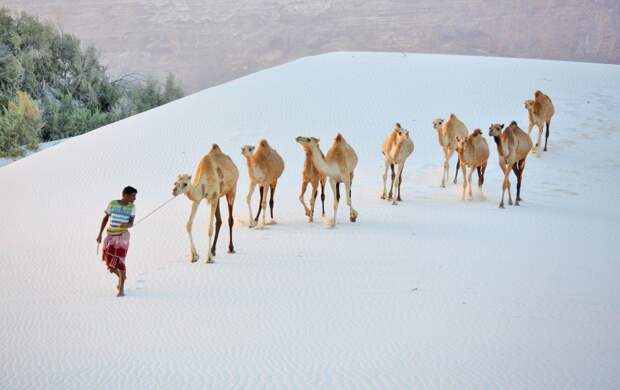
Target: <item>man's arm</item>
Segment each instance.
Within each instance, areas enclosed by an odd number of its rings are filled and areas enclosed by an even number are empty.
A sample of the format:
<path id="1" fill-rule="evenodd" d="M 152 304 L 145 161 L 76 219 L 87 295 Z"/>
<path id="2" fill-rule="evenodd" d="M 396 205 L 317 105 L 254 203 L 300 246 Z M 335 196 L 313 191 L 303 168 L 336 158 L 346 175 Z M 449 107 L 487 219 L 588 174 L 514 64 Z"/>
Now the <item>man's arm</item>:
<path id="1" fill-rule="evenodd" d="M 103 230 L 107 224 L 108 222 L 109 216 L 110 215 L 106 213 L 103 218 L 101 224 L 99 233 L 96 240 L 99 244 L 101 242 L 102 238 L 102 234 Z"/>

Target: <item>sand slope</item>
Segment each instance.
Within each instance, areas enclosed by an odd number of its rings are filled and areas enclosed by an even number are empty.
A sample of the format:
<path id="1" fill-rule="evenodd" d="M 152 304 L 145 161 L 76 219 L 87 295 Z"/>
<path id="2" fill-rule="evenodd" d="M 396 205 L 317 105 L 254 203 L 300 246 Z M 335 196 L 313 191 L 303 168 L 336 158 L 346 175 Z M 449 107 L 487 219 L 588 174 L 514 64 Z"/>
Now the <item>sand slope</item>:
<path id="1" fill-rule="evenodd" d="M 613 389 L 618 383 L 620 309 L 618 275 L 619 182 L 620 70 L 618 66 L 525 60 L 403 54 L 336 53 L 303 59 L 219 86 L 72 139 L 0 169 L 0 266 L 1 388 L 284 388 Z M 228 234 L 223 230 L 215 265 L 189 264 L 189 245 L 184 228 L 191 204 L 182 197 L 133 229 L 126 298 L 114 298 L 114 281 L 95 255 L 95 235 L 105 206 L 128 183 L 138 188 L 137 212 L 142 216 L 170 197 L 175 175 L 190 172 L 214 141 L 232 157 L 242 171 L 235 213 L 235 256 L 224 253 Z M 454 112 L 471 128 L 481 127 L 486 137 L 489 123 L 517 120 L 523 129 L 528 123 L 523 103 L 538 87 L 551 96 L 557 106 L 547 154 L 529 159 L 523 181 L 523 206 L 498 210 L 501 182 L 493 140 L 484 193 L 472 201 L 460 201 L 461 184 L 440 189 L 442 154 L 431 126 L 432 118 Z M 353 203 L 360 215 L 358 224 L 350 224 L 343 204 L 336 229 L 326 229 L 321 223 L 307 224 L 298 200 L 303 153 L 293 138 L 298 135 L 319 136 L 325 152 L 337 130 L 342 132 L 361 157 L 353 187 Z M 259 230 L 247 229 L 247 171 L 239 149 L 264 137 L 281 153 L 287 165 L 276 195 L 276 224 Z M 383 163 L 379 146 L 396 120 L 410 130 L 417 147 L 404 173 L 403 203 L 394 207 L 379 199 Z M 194 227 L 199 253 L 206 253 L 206 207 L 200 210 Z M 330 191 L 326 209 L 331 213 Z"/>

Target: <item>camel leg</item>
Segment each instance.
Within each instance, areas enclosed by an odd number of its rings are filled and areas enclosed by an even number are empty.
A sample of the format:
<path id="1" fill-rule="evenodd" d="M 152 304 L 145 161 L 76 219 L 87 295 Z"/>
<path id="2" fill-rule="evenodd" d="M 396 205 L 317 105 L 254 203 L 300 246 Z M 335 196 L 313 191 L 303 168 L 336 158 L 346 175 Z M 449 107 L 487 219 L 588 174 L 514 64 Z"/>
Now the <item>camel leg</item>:
<path id="1" fill-rule="evenodd" d="M 404 166 L 405 162 L 404 162 L 400 165 L 402 165 L 400 172 L 398 176 L 398 194 L 397 201 L 402 201 L 401 194 L 402 175 L 403 169 L 404 171 Z"/>
<path id="2" fill-rule="evenodd" d="M 193 201 L 190 216 L 186 225 L 186 229 L 189 237 L 190 242 L 191 254 L 191 262 L 196 262 L 199 258 L 197 251 L 194 244 L 192 232 L 193 223 L 198 207 L 200 203 L 199 201 Z"/>
<path id="3" fill-rule="evenodd" d="M 251 201 L 252 196 L 254 191 L 257 184 L 256 182 L 251 181 L 249 185 L 249 189 L 248 193 L 246 197 L 246 202 L 248 207 L 249 213 L 249 227 L 253 227 L 256 226 L 256 222 L 253 218 L 252 212 Z"/>
<path id="4" fill-rule="evenodd" d="M 265 189 L 265 187 L 263 186 L 259 186 L 259 206 L 257 214 L 255 218 L 255 221 L 258 222 L 259 217 L 263 208 L 263 197 L 266 196 Z"/>
<path id="5" fill-rule="evenodd" d="M 519 204 L 519 189 L 520 185 L 519 176 L 519 172 L 518 161 L 514 166 L 513 164 L 512 170 L 514 173 L 517 179 L 517 196 L 515 204 L 517 207 Z"/>
<path id="6" fill-rule="evenodd" d="M 461 167 L 463 175 L 462 174 L 463 178 L 462 195 L 462 200 L 465 200 L 466 196 L 467 184 L 467 168 L 465 164 L 464 163 Z"/>
<path id="7" fill-rule="evenodd" d="M 270 198 L 269 202 L 270 210 L 270 215 L 272 221 L 274 218 L 273 214 L 274 200 L 274 195 L 276 188 L 277 184 L 277 180 L 275 183 L 271 184 L 270 189 Z"/>
<path id="8" fill-rule="evenodd" d="M 536 142 L 533 148 L 534 151 L 539 155 L 540 155 L 541 147 L 540 149 L 542 135 L 544 130 L 542 126 L 539 124 L 535 125 L 537 126 L 538 133 Z"/>
<path id="9" fill-rule="evenodd" d="M 387 180 L 387 174 L 389 166 L 389 163 L 387 159 L 385 159 L 384 162 L 384 173 L 382 177 L 383 181 L 383 191 L 381 197 L 381 199 L 386 199 L 387 193 L 387 188 L 386 184 Z"/>
<path id="10" fill-rule="evenodd" d="M 310 209 L 306 206 L 304 198 L 305 192 L 306 192 L 309 181 L 303 180 L 302 182 L 300 195 L 299 196 L 299 200 L 302 205 L 304 208 L 305 215 L 311 218 L 311 213 Z"/>
<path id="11" fill-rule="evenodd" d="M 326 179 L 324 179 L 320 182 L 321 186 L 321 193 L 322 211 L 322 217 L 325 217 L 325 191 Z"/>
<path id="12" fill-rule="evenodd" d="M 444 147 L 443 151 L 444 153 L 444 161 L 442 175 L 442 179 L 440 187 L 445 188 L 445 180 L 448 161 L 447 163 L 447 151 Z"/>
<path id="13" fill-rule="evenodd" d="M 444 171 L 443 173 L 441 187 L 445 188 L 449 175 L 449 159 L 451 158 L 453 151 L 449 151 L 446 149 L 444 149 Z"/>
<path id="14" fill-rule="evenodd" d="M 547 151 L 547 143 L 549 135 L 549 133 L 550 121 L 548 122 L 546 122 L 546 129 L 545 142 L 544 151 Z M 542 134 L 542 131 L 541 132 Z"/>
<path id="15" fill-rule="evenodd" d="M 233 208 L 235 197 L 235 192 L 230 191 L 226 196 L 228 207 L 228 214 L 229 236 L 229 240 L 228 253 L 235 253 L 233 242 L 233 234 L 232 234 L 234 222 L 233 213 Z"/>
<path id="16" fill-rule="evenodd" d="M 213 244 L 211 248 L 211 254 L 216 257 L 216 247 L 219 235 L 220 229 L 222 224 L 222 220 L 220 210 L 220 204 L 219 199 L 218 197 L 215 218 L 215 233 L 214 240 Z"/>
<path id="17" fill-rule="evenodd" d="M 517 177 L 517 190 L 516 205 L 519 205 L 519 202 L 523 200 L 520 195 L 521 185 L 522 181 L 522 177 L 525 166 L 525 159 L 524 159 L 515 164 L 516 169 L 515 173 Z"/>
<path id="18" fill-rule="evenodd" d="M 339 191 L 339 183 L 334 179 L 330 178 L 329 181 L 331 189 L 332 189 L 334 201 L 333 210 L 333 217 L 329 222 L 329 226 L 331 227 L 335 226 L 337 214 L 338 204 L 340 196 Z"/>
<path id="19" fill-rule="evenodd" d="M 394 184 L 395 178 L 396 176 L 394 168 L 394 164 L 390 164 L 391 174 L 391 184 L 390 189 L 387 200 L 392 200 L 393 198 L 394 192 L 393 194 Z"/>
<path id="20" fill-rule="evenodd" d="M 502 184 L 502 194 L 499 206 L 500 208 L 504 208 L 504 196 L 506 188 L 506 180 L 505 171 L 504 174 L 504 178 Z"/>
<path id="21" fill-rule="evenodd" d="M 520 170 L 521 180 L 524 173 L 526 162 L 526 161 L 527 155 L 526 158 L 522 160 L 521 164 L 520 165 Z M 519 200 L 521 201 L 525 200 L 520 196 L 520 190 L 519 192 Z"/>
<path id="22" fill-rule="evenodd" d="M 475 169 L 472 167 L 471 166 L 467 179 L 469 190 L 469 199 L 472 200 L 473 198 L 472 187 L 471 180 L 473 173 Z M 465 181 L 465 171 L 463 171 L 463 178 Z"/>
<path id="23" fill-rule="evenodd" d="M 267 198 L 267 192 L 269 191 L 269 187 L 265 186 L 263 186 L 263 196 L 261 197 L 261 201 L 260 205 L 263 210 L 262 217 L 262 226 L 266 226 L 266 222 Z"/>
<path id="24" fill-rule="evenodd" d="M 482 188 L 484 181 L 484 176 L 486 168 L 487 163 L 485 162 L 484 164 L 477 168 L 478 178 L 478 187 L 481 188 Z"/>
<path id="25" fill-rule="evenodd" d="M 400 193 L 400 185 L 402 174 L 403 169 L 404 167 L 404 163 L 400 163 L 402 164 L 398 164 L 398 167 L 396 177 L 396 181 L 397 182 L 393 183 L 394 189 L 393 205 L 397 205 L 397 200 L 401 200 Z"/>
<path id="26" fill-rule="evenodd" d="M 509 181 L 508 176 L 510 172 L 511 168 L 510 169 L 509 165 L 504 165 L 500 164 L 500 167 L 504 174 L 504 177 L 502 185 L 502 195 L 499 206 L 500 208 L 504 208 L 504 197 L 507 187 L 509 191 L 509 188 Z M 510 196 L 510 192 L 509 192 L 509 196 Z"/>
<path id="27" fill-rule="evenodd" d="M 457 180 L 460 164 L 460 159 L 461 158 L 457 159 L 457 163 L 455 175 L 454 179 L 453 184 L 457 184 Z"/>
<path id="28" fill-rule="evenodd" d="M 511 183 L 509 177 L 510 177 L 510 173 L 512 169 L 512 166 L 514 166 L 514 162 L 512 165 L 507 166 L 506 173 L 506 186 L 508 194 L 509 201 L 508 202 L 509 205 L 513 205 L 512 197 L 511 192 Z"/>
<path id="29" fill-rule="evenodd" d="M 352 179 L 347 182 L 345 182 L 345 186 L 347 201 L 347 205 L 349 206 L 350 210 L 350 221 L 352 222 L 356 222 L 358 215 L 357 211 L 353 208 L 352 203 L 351 189 L 352 183 Z"/>
<path id="30" fill-rule="evenodd" d="M 309 215 L 307 214 L 309 218 L 309 222 L 312 222 L 314 213 L 315 205 L 318 194 L 318 185 L 319 185 L 318 181 L 312 183 L 312 192 L 310 200 L 310 211 Z"/>
<path id="31" fill-rule="evenodd" d="M 210 207 L 208 227 L 208 247 L 210 248 L 212 245 L 212 239 L 214 227 L 214 221 L 217 208 L 217 199 L 215 200 L 208 201 Z M 209 251 L 206 263 L 213 263 L 213 257 L 211 251 Z"/>

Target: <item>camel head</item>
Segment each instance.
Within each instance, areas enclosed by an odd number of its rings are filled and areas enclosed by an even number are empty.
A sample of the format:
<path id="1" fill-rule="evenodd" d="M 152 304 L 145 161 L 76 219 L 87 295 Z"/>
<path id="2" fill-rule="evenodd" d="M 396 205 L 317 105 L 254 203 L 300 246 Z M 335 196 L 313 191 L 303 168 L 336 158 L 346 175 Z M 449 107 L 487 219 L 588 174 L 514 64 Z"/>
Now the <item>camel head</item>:
<path id="1" fill-rule="evenodd" d="M 251 145 L 244 145 L 241 149 L 241 154 L 245 157 L 249 158 L 252 157 L 255 147 Z"/>
<path id="2" fill-rule="evenodd" d="M 489 136 L 493 137 L 497 137 L 501 135 L 502 129 L 504 128 L 504 124 L 491 124 L 489 130 Z"/>
<path id="3" fill-rule="evenodd" d="M 312 137 L 307 137 L 300 136 L 296 137 L 296 142 L 300 144 L 304 149 L 308 149 L 316 145 L 318 146 L 320 140 L 318 138 Z"/>
<path id="4" fill-rule="evenodd" d="M 525 100 L 524 105 L 527 110 L 530 111 L 533 109 L 534 105 L 534 100 L 527 99 L 529 100 Z"/>
<path id="5" fill-rule="evenodd" d="M 177 196 L 181 194 L 185 193 L 190 190 L 191 186 L 191 175 L 185 174 L 180 174 L 174 184 L 174 187 L 172 192 L 173 196 Z"/>
<path id="6" fill-rule="evenodd" d="M 433 120 L 432 124 L 434 129 L 436 130 L 440 130 L 444 122 L 444 120 L 440 118 L 437 118 Z"/>
<path id="7" fill-rule="evenodd" d="M 405 139 L 409 138 L 409 131 L 406 129 L 399 127 L 394 129 L 396 132 L 398 138 L 401 139 Z"/>

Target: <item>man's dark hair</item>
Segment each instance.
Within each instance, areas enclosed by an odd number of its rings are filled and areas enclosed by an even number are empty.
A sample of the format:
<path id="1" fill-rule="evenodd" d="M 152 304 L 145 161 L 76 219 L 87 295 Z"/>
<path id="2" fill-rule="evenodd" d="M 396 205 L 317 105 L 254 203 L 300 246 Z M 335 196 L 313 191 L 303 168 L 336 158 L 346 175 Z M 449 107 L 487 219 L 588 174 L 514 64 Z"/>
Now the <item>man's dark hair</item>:
<path id="1" fill-rule="evenodd" d="M 128 186 L 124 188 L 122 194 L 125 195 L 137 194 L 138 190 L 131 186 Z"/>

